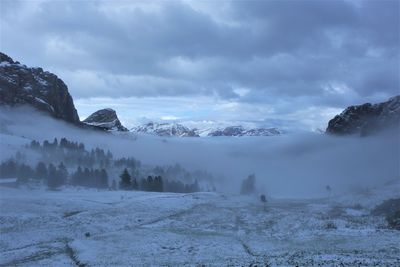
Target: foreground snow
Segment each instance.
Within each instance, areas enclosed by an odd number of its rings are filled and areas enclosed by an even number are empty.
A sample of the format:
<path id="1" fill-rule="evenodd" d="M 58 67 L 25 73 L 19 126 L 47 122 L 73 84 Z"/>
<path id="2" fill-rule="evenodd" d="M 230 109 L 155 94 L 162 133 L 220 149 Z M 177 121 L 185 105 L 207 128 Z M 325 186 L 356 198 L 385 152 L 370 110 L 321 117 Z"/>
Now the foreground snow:
<path id="1" fill-rule="evenodd" d="M 400 231 L 388 230 L 384 218 L 369 216 L 370 209 L 382 200 L 400 193 L 398 184 L 383 192 L 377 191 L 365 196 L 344 196 L 333 199 L 305 200 L 272 200 L 265 206 L 254 197 L 227 196 L 211 193 L 179 194 L 65 189 L 57 192 L 40 189 L 31 190 L 0 187 L 1 205 L 1 217 L 0 266 L 86 266 L 134 266 L 163 265 L 174 266 L 203 264 L 207 266 L 248 265 L 254 263 L 290 266 L 297 265 L 380 265 L 400 265 Z"/>

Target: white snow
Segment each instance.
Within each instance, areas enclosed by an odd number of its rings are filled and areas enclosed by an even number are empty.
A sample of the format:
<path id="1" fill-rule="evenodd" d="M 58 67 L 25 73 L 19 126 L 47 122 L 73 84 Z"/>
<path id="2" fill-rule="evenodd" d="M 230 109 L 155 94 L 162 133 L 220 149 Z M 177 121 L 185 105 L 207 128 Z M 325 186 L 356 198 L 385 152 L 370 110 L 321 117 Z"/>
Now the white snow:
<path id="1" fill-rule="evenodd" d="M 49 105 L 47 102 L 40 98 L 36 97 L 35 96 L 35 100 L 36 100 L 41 103 L 48 105 Z"/>
<path id="2" fill-rule="evenodd" d="M 274 266 L 344 265 L 351 266 L 388 265 L 395 266 L 400 264 L 400 232 L 387 229 L 383 218 L 370 216 L 368 210 L 363 210 L 363 214 L 352 214 L 332 215 L 331 210 L 339 205 L 346 209 L 346 202 L 352 196 L 344 196 L 333 201 L 328 199 L 308 200 L 289 200 L 279 199 L 271 200 L 265 206 L 255 197 L 247 197 L 209 193 L 180 194 L 115 191 L 103 191 L 65 188 L 60 191 L 35 190 L 4 188 L 0 186 L 1 220 L 0 265 L 39 266 L 74 265 L 77 261 L 88 266 L 180 266 L 185 265 L 228 266 L 248 266 L 252 264 L 270 264 Z M 375 192 L 370 198 L 354 198 L 362 204 L 369 199 L 393 196 L 387 189 Z M 326 228 L 327 222 L 333 222 L 337 229 Z"/>
<path id="3" fill-rule="evenodd" d="M 10 63 L 6 61 L 2 61 L 1 63 L 0 61 L 0 67 L 7 67 L 12 65 Z"/>
<path id="4" fill-rule="evenodd" d="M 0 179 L 0 184 L 2 184 L 15 183 L 17 179 L 15 178 L 2 178 L 4 179 Z"/>

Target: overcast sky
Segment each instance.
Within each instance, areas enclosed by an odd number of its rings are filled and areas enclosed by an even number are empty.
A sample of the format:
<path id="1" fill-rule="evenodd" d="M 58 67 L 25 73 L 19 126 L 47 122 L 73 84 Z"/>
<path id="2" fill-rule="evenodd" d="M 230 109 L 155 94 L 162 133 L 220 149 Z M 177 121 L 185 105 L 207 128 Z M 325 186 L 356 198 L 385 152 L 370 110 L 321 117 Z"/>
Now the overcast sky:
<path id="1" fill-rule="evenodd" d="M 291 127 L 309 129 L 326 126 L 328 119 L 349 105 L 384 100 L 399 93 L 399 46 L 399 1 L 321 1 L 153 1 L 37 1 L 1 0 L 0 37 L 1 51 L 29 66 L 40 66 L 58 75 L 68 85 L 81 119 L 100 108 L 110 107 L 116 109 L 123 122 L 129 126 L 147 120 L 178 120 L 190 125 L 211 123 L 217 121 L 234 124 L 250 122 L 265 126 Z"/>

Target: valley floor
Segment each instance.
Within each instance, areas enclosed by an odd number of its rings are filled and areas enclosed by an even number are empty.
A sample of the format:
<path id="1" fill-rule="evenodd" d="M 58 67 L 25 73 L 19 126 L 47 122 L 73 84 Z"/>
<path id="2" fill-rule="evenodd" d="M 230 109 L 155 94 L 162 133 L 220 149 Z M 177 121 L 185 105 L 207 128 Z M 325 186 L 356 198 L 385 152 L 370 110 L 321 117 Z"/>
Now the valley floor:
<path id="1" fill-rule="evenodd" d="M 329 199 L 307 200 L 270 200 L 265 206 L 255 197 L 245 197 L 206 193 L 185 194 L 82 190 L 66 188 L 58 192 L 41 189 L 19 189 L 0 187 L 1 211 L 0 266 L 208 266 L 247 266 L 254 264 L 261 266 L 309 266 L 313 265 L 334 266 L 400 266 L 400 231 L 388 230 L 384 218 L 369 215 L 371 208 L 385 199 L 398 193 L 398 187 L 384 194 L 379 192 L 366 196 L 342 196 Z"/>

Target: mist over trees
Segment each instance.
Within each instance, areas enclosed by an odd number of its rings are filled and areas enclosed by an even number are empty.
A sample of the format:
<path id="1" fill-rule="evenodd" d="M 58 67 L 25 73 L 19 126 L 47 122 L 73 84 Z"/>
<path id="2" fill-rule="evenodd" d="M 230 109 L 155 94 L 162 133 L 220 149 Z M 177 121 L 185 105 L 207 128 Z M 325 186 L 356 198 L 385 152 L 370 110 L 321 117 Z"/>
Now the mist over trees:
<path id="1" fill-rule="evenodd" d="M 0 163 L 0 178 L 17 178 L 17 185 L 32 183 L 47 185 L 49 189 L 57 189 L 64 185 L 116 190 L 136 190 L 156 192 L 167 192 L 188 193 L 200 191 L 199 179 L 210 183 L 214 179 L 212 175 L 204 171 L 189 172 L 177 164 L 170 166 L 143 166 L 140 161 L 134 158 L 123 158 L 115 159 L 110 151 L 96 147 L 89 150 L 83 143 L 74 142 L 64 138 L 59 139 L 55 138 L 51 141 L 46 140 L 41 143 L 34 140 L 21 151 L 17 152 L 14 157 Z M 31 158 L 36 159 L 35 163 Z"/>
<path id="2" fill-rule="evenodd" d="M 255 193 L 256 189 L 255 186 L 256 178 L 254 174 L 250 174 L 246 179 L 242 181 L 240 193 L 243 194 L 250 194 Z"/>

